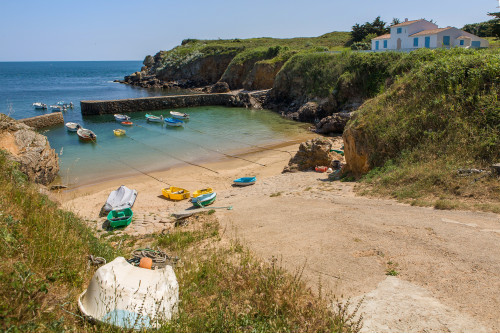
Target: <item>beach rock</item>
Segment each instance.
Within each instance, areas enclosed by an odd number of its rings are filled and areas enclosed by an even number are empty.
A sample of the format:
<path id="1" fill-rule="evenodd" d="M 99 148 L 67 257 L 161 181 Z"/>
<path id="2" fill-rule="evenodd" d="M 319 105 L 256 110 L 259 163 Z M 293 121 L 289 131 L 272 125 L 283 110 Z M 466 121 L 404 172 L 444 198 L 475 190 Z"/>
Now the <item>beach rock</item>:
<path id="1" fill-rule="evenodd" d="M 362 126 L 351 123 L 345 128 L 343 135 L 344 147 L 344 154 L 346 162 L 346 166 L 345 170 L 352 173 L 357 178 L 358 178 L 365 174 L 371 169 L 370 158 L 372 154 L 368 148 L 367 144 L 369 140 Z"/>
<path id="2" fill-rule="evenodd" d="M 319 109 L 319 106 L 317 102 L 307 102 L 299 108 L 297 112 L 298 116 L 298 120 L 302 122 L 310 122 L 314 121 L 317 117 L 317 113 Z"/>
<path id="3" fill-rule="evenodd" d="M 54 150 L 50 146 L 48 139 L 44 136 L 38 133 L 32 128 L 3 114 L 0 114 L 0 148 L 8 152 L 8 157 L 20 164 L 20 170 L 27 175 L 29 180 L 46 185 L 52 182 L 55 178 L 59 170 L 59 164 L 58 157 Z"/>
<path id="4" fill-rule="evenodd" d="M 225 93 L 230 91 L 229 85 L 225 82 L 220 81 L 209 87 L 209 93 Z"/>
<path id="5" fill-rule="evenodd" d="M 351 113 L 337 113 L 330 116 L 324 118 L 319 121 L 316 125 L 316 132 L 322 134 L 326 134 L 343 133 L 345 127 L 347 123 L 351 118 Z"/>
<path id="6" fill-rule="evenodd" d="M 153 66 L 155 62 L 153 57 L 151 55 L 147 55 L 144 60 L 143 63 L 144 66 L 149 67 Z"/>
<path id="7" fill-rule="evenodd" d="M 284 168 L 283 173 L 290 172 L 303 171 L 313 169 L 317 166 L 325 166 L 330 167 L 333 160 L 342 160 L 341 156 L 334 152 L 329 152 L 334 142 L 327 138 L 315 138 L 300 144 L 299 149 L 295 156 L 291 158 L 287 166 Z"/>

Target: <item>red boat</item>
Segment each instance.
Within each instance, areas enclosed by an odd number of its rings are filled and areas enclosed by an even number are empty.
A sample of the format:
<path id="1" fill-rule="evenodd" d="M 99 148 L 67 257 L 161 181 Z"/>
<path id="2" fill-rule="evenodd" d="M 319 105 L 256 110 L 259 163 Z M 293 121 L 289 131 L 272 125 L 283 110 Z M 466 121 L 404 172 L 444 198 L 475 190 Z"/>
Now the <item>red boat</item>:
<path id="1" fill-rule="evenodd" d="M 133 125 L 133 122 L 128 121 L 124 121 L 120 123 L 123 125 L 125 125 L 129 126 Z"/>

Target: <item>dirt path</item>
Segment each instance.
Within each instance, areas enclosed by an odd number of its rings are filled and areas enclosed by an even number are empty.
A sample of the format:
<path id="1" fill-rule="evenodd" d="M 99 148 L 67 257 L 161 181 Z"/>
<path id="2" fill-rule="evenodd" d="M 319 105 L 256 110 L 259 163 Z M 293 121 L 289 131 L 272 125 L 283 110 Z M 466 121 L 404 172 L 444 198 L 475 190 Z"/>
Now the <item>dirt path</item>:
<path id="1" fill-rule="evenodd" d="M 331 289 L 337 297 L 357 296 L 367 294 L 362 310 L 365 314 L 365 331 L 428 332 L 500 331 L 500 248 L 500 218 L 497 214 L 456 211 L 443 211 L 400 204 L 394 201 L 363 198 L 355 196 L 352 191 L 352 184 L 321 180 L 324 174 L 304 173 L 275 175 L 252 187 L 231 190 L 225 193 L 220 205 L 232 204 L 235 211 L 218 211 L 221 220 L 233 234 L 247 242 L 251 249 L 263 258 L 278 257 L 286 268 L 294 272 L 304 266 L 304 277 L 312 287 L 317 288 L 320 277 L 323 290 Z M 390 268 L 398 272 L 397 278 L 385 275 Z"/>

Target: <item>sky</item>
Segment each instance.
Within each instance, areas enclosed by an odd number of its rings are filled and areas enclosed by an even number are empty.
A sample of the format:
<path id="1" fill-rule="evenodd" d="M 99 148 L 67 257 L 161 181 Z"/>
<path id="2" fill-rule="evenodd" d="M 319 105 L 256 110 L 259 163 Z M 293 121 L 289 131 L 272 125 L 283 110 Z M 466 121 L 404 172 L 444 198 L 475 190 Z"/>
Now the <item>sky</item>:
<path id="1" fill-rule="evenodd" d="M 334 31 L 350 31 L 353 24 L 371 21 L 378 16 L 389 23 L 393 18 L 432 19 L 441 27 L 452 26 L 460 28 L 465 24 L 490 20 L 486 13 L 499 11 L 499 0 L 309 0 L 255 0 L 251 1 L 193 0 L 186 1 L 156 0 L 0 0 L 0 61 L 58 61 L 81 60 L 142 60 L 146 55 L 173 48 L 186 38 L 209 39 L 222 39 L 264 37 L 284 38 L 317 36 Z"/>

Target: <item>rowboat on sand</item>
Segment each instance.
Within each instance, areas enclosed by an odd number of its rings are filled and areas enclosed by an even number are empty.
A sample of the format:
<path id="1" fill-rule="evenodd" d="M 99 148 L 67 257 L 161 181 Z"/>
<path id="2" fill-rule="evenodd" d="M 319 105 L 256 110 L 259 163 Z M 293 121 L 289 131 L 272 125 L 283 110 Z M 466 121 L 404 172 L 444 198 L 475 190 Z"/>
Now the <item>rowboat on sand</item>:
<path id="1" fill-rule="evenodd" d="M 186 199 L 190 197 L 190 193 L 188 190 L 181 188 L 171 186 L 170 188 L 163 188 L 162 191 L 162 195 L 167 198 L 173 200 L 181 200 Z"/>
<path id="2" fill-rule="evenodd" d="M 131 209 L 130 208 L 126 208 L 122 210 L 111 210 L 107 216 L 107 220 L 110 222 L 110 226 L 113 228 L 125 226 L 131 225 L 130 224 L 133 218 L 133 213 Z"/>
<path id="3" fill-rule="evenodd" d="M 202 195 L 206 194 L 213 193 L 213 189 L 211 188 L 204 188 L 206 189 L 197 190 L 192 193 L 192 197 L 194 198 L 199 196 Z"/>
<path id="4" fill-rule="evenodd" d="M 233 180 L 233 184 L 237 186 L 246 186 L 255 184 L 256 180 L 256 179 L 255 175 L 254 177 L 244 177 Z"/>
<path id="5" fill-rule="evenodd" d="M 196 206 L 200 207 L 204 207 L 210 205 L 214 203 L 216 199 L 216 192 L 211 192 L 213 193 L 209 193 L 201 195 L 200 195 L 191 199 L 191 202 Z"/>

